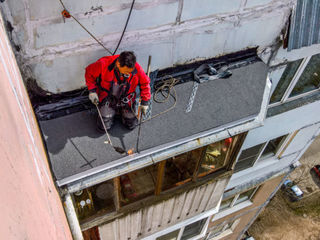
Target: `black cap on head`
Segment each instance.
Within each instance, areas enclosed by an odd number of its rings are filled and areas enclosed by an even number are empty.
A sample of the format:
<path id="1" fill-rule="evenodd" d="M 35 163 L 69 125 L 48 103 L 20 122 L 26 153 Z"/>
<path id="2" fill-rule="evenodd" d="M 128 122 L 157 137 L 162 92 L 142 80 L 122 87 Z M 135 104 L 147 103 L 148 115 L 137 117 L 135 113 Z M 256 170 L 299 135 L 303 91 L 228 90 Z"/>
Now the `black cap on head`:
<path id="1" fill-rule="evenodd" d="M 136 62 L 136 58 L 135 54 L 131 51 L 125 51 L 121 53 L 119 57 L 119 62 L 121 67 L 126 66 L 130 68 L 133 68 L 134 67 Z"/>

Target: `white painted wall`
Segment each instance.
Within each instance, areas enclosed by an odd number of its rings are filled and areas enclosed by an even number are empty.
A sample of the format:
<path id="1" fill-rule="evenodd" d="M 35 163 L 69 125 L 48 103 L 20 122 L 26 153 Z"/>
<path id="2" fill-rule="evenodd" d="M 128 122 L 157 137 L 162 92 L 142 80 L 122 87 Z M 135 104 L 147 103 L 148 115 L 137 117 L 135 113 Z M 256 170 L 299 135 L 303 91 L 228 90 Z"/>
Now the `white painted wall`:
<path id="1" fill-rule="evenodd" d="M 295 0 L 232 0 L 228 1 L 208 0 L 197 1 L 193 0 L 137 0 L 124 38 L 119 51 L 126 50 L 134 50 L 142 66 L 146 67 L 148 54 L 153 56 L 152 69 L 160 69 L 200 59 L 210 58 L 220 55 L 258 46 L 263 48 L 272 44 L 279 35 L 286 21 Z M 32 73 L 27 73 L 35 78 L 41 87 L 54 93 L 73 90 L 85 86 L 83 74 L 85 67 L 102 56 L 107 54 L 86 32 L 77 25 L 73 19 L 66 19 L 64 24 L 61 14 L 62 8 L 58 0 L 54 1 L 44 0 L 10 0 L 0 4 L 7 18 L 12 24 L 14 28 L 13 37 L 16 43 L 21 46 L 22 68 L 31 67 Z M 130 0 L 112 0 L 108 1 L 96 0 L 64 0 L 67 9 L 111 50 L 115 48 L 125 22 L 131 2 Z M 92 7 L 99 9 L 93 12 Z"/>
<path id="2" fill-rule="evenodd" d="M 274 116 L 266 119 L 264 126 L 254 129 L 249 132 L 245 141 L 243 145 L 242 149 L 246 149 L 259 144 L 278 137 L 288 134 L 312 124 L 320 122 L 320 100 L 289 111 Z"/>

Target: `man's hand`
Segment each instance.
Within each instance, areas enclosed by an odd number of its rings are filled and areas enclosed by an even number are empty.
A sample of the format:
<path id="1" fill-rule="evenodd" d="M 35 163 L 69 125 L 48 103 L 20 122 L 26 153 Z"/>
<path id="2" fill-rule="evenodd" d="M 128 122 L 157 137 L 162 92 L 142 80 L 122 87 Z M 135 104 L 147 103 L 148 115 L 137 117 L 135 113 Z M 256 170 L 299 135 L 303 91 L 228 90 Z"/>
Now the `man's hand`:
<path id="1" fill-rule="evenodd" d="M 148 110 L 148 105 L 141 105 L 141 111 L 143 115 L 146 115 Z"/>
<path id="2" fill-rule="evenodd" d="M 93 92 L 89 93 L 89 98 L 92 103 L 96 105 L 97 104 L 99 103 L 99 99 L 97 93 Z"/>

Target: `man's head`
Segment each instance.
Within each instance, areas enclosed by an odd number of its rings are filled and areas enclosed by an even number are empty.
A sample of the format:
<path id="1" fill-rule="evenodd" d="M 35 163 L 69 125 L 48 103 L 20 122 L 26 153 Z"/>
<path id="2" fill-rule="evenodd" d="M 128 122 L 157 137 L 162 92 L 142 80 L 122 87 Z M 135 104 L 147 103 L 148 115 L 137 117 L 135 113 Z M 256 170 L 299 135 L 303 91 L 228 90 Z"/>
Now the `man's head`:
<path id="1" fill-rule="evenodd" d="M 130 74 L 134 69 L 136 61 L 136 57 L 132 51 L 125 51 L 121 53 L 116 63 L 117 68 L 119 69 L 120 73 L 126 76 Z"/>

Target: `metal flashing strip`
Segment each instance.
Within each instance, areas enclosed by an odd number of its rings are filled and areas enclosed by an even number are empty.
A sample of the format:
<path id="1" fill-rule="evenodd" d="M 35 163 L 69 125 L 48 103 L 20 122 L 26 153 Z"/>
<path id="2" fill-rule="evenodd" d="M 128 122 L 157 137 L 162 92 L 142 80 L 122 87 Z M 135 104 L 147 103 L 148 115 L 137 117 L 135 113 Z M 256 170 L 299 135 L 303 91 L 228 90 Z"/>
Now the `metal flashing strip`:
<path id="1" fill-rule="evenodd" d="M 135 170 L 158 162 L 179 154 L 201 147 L 228 137 L 233 136 L 263 125 L 264 119 L 266 118 L 267 110 L 271 88 L 271 82 L 268 75 L 266 79 L 266 84 L 261 105 L 261 109 L 258 115 L 248 117 L 239 121 L 234 122 L 188 137 L 144 151 L 139 154 L 128 156 L 118 160 L 86 171 L 63 179 L 56 182 L 59 187 L 66 187 L 67 192 L 75 192 L 111 179 L 115 177 Z"/>
<path id="2" fill-rule="evenodd" d="M 298 0 L 291 23 L 289 36 L 288 51 L 301 48 L 307 46 L 314 44 L 320 44 L 320 0 Z"/>

